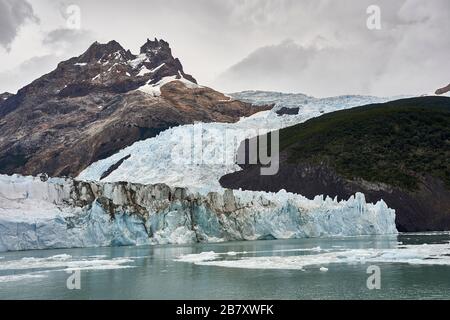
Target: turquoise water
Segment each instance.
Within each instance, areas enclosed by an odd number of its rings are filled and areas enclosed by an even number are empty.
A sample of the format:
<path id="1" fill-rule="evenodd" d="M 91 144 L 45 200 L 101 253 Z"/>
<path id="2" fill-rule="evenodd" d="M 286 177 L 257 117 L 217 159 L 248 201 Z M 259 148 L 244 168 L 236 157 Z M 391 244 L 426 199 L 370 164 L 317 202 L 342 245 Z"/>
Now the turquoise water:
<path id="1" fill-rule="evenodd" d="M 0 253 L 0 299 L 450 299 L 450 293 L 450 235 L 446 233 L 390 236 L 325 239 L 310 239 L 271 241 L 239 242 L 174 246 L 119 247 L 108 248 L 33 251 Z M 367 268 L 375 263 L 380 269 L 380 279 L 381 289 L 369 290 L 367 286 Z M 66 270 L 80 270 L 80 290 L 68 290 L 66 281 L 72 274 Z M 179 256 L 215 251 L 219 255 L 214 259 L 206 261 L 199 256 L 190 256 L 191 262 L 178 261 Z M 368 261 L 363 260 L 353 261 L 353 257 L 367 257 Z M 296 264 L 311 261 L 298 270 Z M 216 266 L 222 262 L 231 263 L 226 266 Z M 241 261 L 250 262 L 250 268 Z M 195 261 L 208 264 L 199 266 Z"/>

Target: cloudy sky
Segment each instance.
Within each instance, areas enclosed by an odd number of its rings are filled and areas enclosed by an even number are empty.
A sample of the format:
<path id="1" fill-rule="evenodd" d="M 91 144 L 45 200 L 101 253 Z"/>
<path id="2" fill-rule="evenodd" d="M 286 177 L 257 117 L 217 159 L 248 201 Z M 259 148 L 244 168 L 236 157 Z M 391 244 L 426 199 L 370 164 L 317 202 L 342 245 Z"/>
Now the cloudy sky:
<path id="1" fill-rule="evenodd" d="M 344 94 L 369 94 L 376 95 L 421 94 L 428 93 L 450 82 L 450 0 L 130 0 L 126 1 L 104 0 L 72 0 L 0 0 L 0 92 L 9 91 L 13 93 L 39 76 L 54 69 L 59 61 L 82 53 L 94 41 L 106 42 L 113 39 L 135 52 L 149 38 L 162 38 L 170 42 L 175 56 L 179 57 L 187 73 L 191 73 L 201 83 L 226 92 L 254 89 L 305 93 L 317 96 L 328 96 Z M 381 29 L 370 30 L 367 26 L 367 9 L 371 4 L 380 7 Z M 80 9 L 79 30 L 74 20 L 73 4 Z"/>

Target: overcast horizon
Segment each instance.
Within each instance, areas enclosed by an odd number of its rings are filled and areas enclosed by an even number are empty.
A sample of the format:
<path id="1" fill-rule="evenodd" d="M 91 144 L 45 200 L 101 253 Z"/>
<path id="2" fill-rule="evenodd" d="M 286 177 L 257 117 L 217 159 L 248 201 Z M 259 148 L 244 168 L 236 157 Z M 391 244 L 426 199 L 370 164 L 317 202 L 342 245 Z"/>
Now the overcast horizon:
<path id="1" fill-rule="evenodd" d="M 98 1 L 78 0 L 70 1 L 32 0 L 0 0 L 0 92 L 14 92 L 39 77 L 53 70 L 58 62 L 83 53 L 93 41 L 106 42 L 114 39 L 136 54 L 147 38 L 161 38 L 169 42 L 175 56 L 182 62 L 185 72 L 193 75 L 200 83 L 224 92 L 251 90 L 264 90 L 301 93 L 320 97 L 348 94 L 362 94 L 382 96 L 431 93 L 450 82 L 450 41 L 447 34 L 450 29 L 450 1 L 446 0 L 378 0 L 343 0 L 339 1 L 325 0 L 195 0 L 189 1 L 163 0 Z M 380 7 L 380 29 L 371 30 L 367 26 L 367 9 L 371 4 Z M 73 18 L 69 9 L 74 4 L 80 9 L 79 29 L 67 22 Z"/>

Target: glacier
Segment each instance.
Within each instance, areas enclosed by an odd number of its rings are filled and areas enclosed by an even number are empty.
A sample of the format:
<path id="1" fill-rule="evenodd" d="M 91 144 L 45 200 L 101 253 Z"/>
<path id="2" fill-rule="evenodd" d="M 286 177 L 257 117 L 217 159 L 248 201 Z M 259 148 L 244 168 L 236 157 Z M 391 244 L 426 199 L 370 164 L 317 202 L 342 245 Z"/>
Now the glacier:
<path id="1" fill-rule="evenodd" d="M 49 178 L 44 175 L 37 177 L 12 176 L 0 175 L 0 251 L 10 251 L 57 248 L 166 244 L 185 244 L 201 242 L 216 242 L 237 240 L 282 239 L 329 236 L 347 236 L 389 234 L 396 234 L 395 212 L 382 201 L 375 204 L 367 204 L 363 194 L 358 194 L 345 201 L 318 196 L 313 200 L 283 191 L 272 193 L 229 190 L 204 194 L 179 187 L 170 187 L 164 184 L 145 185 L 127 182 L 91 182 L 75 180 L 68 178 Z"/>
<path id="2" fill-rule="evenodd" d="M 144 184 L 164 183 L 174 187 L 185 187 L 205 194 L 211 191 L 223 191 L 218 180 L 223 176 L 241 170 L 236 163 L 236 153 L 241 142 L 247 139 L 306 121 L 322 114 L 367 104 L 387 102 L 397 97 L 345 96 L 326 98 L 315 98 L 300 94 L 286 94 L 273 92 L 253 91 L 230 94 L 230 99 L 237 99 L 259 105 L 274 104 L 274 108 L 270 111 L 261 112 L 243 119 L 236 123 L 199 123 L 172 128 L 161 133 L 156 137 L 137 142 L 130 146 L 107 158 L 94 163 L 80 173 L 77 179 L 82 180 L 112 182 L 126 181 Z M 276 111 L 283 107 L 299 107 L 300 111 L 297 115 L 277 115 Z M 106 172 L 110 173 L 105 177 Z"/>

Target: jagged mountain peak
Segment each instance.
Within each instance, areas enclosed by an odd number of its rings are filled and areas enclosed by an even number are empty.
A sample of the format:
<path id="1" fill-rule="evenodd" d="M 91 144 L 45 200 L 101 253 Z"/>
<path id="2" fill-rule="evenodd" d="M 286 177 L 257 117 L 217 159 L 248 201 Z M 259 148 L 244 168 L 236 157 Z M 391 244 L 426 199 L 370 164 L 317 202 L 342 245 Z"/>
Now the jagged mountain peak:
<path id="1" fill-rule="evenodd" d="M 59 63 L 57 69 L 48 74 L 43 76 L 21 90 L 19 96 L 34 94 L 36 101 L 47 100 L 50 96 L 67 97 L 79 97 L 87 95 L 93 92 L 100 92 L 123 93 L 135 90 L 146 85 L 152 86 L 172 80 L 185 80 L 197 84 L 196 80 L 190 75 L 185 73 L 179 59 L 173 58 L 169 43 L 155 38 L 154 42 L 149 40 L 142 46 L 140 54 L 136 55 L 122 46 L 119 42 L 112 40 L 106 43 L 95 42 L 81 55 Z"/>
<path id="2" fill-rule="evenodd" d="M 171 51 L 169 43 L 163 40 L 164 39 L 158 40 L 156 37 L 153 41 L 149 39 L 148 38 L 146 42 L 140 49 L 140 54 L 152 52 L 150 53 L 155 53 L 162 50 L 167 51 L 171 54 Z"/>
<path id="3" fill-rule="evenodd" d="M 153 41 L 148 38 L 146 42 L 140 49 L 140 54 L 134 55 L 130 50 L 126 50 L 119 42 L 112 40 L 107 43 L 94 42 L 82 55 L 64 62 L 61 64 L 72 64 L 79 66 L 100 64 L 107 65 L 108 63 L 128 65 L 132 70 L 127 70 L 131 74 L 133 70 L 140 70 L 145 67 L 150 70 L 160 67 L 164 64 L 166 68 L 168 67 L 172 69 L 164 76 L 179 76 L 179 72 L 184 75 L 183 67 L 179 59 L 172 56 L 172 51 L 168 42 L 156 38 Z M 196 83 L 195 79 L 189 76 L 188 80 Z M 139 75 L 143 76 L 142 71 Z"/>
<path id="4" fill-rule="evenodd" d="M 127 60 L 133 59 L 134 55 L 129 51 L 125 50 L 117 41 L 113 40 L 105 44 L 100 43 L 96 41 L 89 47 L 85 53 L 84 53 L 77 59 L 79 63 L 100 62 L 106 58 L 112 55 L 119 55 L 123 58 Z"/>

